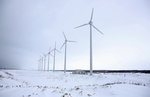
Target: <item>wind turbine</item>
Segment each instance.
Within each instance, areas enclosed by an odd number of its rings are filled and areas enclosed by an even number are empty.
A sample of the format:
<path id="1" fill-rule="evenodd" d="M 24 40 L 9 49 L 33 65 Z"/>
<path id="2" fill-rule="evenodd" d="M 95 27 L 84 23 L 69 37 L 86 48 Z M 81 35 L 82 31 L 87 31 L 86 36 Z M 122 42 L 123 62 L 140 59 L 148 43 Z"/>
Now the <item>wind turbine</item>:
<path id="1" fill-rule="evenodd" d="M 92 28 L 93 28 L 102 34 L 103 34 L 100 30 L 93 25 L 93 20 L 92 22 L 94 9 L 93 7 L 90 20 L 88 23 L 75 27 L 76 28 L 82 27 L 88 25 L 89 25 L 90 29 L 90 75 L 94 74 L 93 73 L 93 61 L 92 48 Z"/>
<path id="2" fill-rule="evenodd" d="M 41 63 L 42 67 L 41 65 L 41 70 L 44 70 L 43 66 L 44 68 L 44 64 L 43 61 L 44 63 L 44 58 L 42 56 L 41 58 Z"/>
<path id="3" fill-rule="evenodd" d="M 39 72 L 42 68 L 41 69 L 42 65 L 42 57 L 40 55 L 40 59 L 38 61 L 39 63 L 38 68 Z"/>
<path id="4" fill-rule="evenodd" d="M 64 48 L 62 47 L 65 46 L 65 50 L 64 61 L 64 73 L 66 73 L 66 59 L 67 47 L 67 43 L 70 42 L 76 42 L 74 41 L 68 40 L 65 34 L 64 33 L 63 31 L 63 35 L 65 40 L 63 44 L 60 49 Z"/>
<path id="5" fill-rule="evenodd" d="M 56 47 L 56 43 L 55 41 L 55 46 L 53 50 L 52 51 L 54 52 L 53 55 L 54 53 L 53 58 L 53 73 L 55 70 L 55 63 L 56 51 L 60 53 L 59 49 L 58 51 Z"/>
<path id="6" fill-rule="evenodd" d="M 41 55 L 41 72 L 43 69 L 43 57 Z"/>
<path id="7" fill-rule="evenodd" d="M 40 63 L 41 59 L 39 59 L 38 62 L 38 71 L 40 71 Z"/>
<path id="8" fill-rule="evenodd" d="M 46 69 L 46 54 L 43 54 L 43 58 L 44 64 L 44 72 Z"/>
<path id="9" fill-rule="evenodd" d="M 52 53 L 51 48 L 49 48 L 48 57 L 48 68 L 47 68 L 49 72 L 49 66 L 50 54 L 52 57 L 51 51 Z"/>

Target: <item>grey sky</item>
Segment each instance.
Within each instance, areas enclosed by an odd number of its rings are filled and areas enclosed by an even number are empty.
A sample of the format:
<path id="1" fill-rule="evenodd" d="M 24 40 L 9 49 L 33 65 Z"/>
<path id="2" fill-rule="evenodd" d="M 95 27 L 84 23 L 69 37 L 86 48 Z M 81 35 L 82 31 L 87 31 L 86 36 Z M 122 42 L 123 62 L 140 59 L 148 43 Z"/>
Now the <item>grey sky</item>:
<path id="1" fill-rule="evenodd" d="M 93 59 L 94 69 L 150 69 L 150 32 L 150 0 L 0 0 L 0 66 L 5 67 L 16 67 L 24 69 L 37 69 L 37 61 L 42 53 L 46 53 L 51 45 L 52 49 L 54 47 L 54 43 L 56 40 L 58 49 L 59 49 L 63 42 L 62 31 L 64 31 L 69 39 L 77 41 L 77 43 L 72 43 L 68 44 L 67 63 L 67 69 L 89 69 L 89 27 L 84 27 L 77 29 L 73 28 L 77 26 L 88 22 L 89 21 L 92 8 L 94 8 L 94 17 L 93 21 L 96 27 L 100 29 L 105 35 L 102 35 L 93 30 Z M 62 48 L 62 53 L 56 55 L 56 69 L 63 69 L 63 60 L 64 52 Z"/>

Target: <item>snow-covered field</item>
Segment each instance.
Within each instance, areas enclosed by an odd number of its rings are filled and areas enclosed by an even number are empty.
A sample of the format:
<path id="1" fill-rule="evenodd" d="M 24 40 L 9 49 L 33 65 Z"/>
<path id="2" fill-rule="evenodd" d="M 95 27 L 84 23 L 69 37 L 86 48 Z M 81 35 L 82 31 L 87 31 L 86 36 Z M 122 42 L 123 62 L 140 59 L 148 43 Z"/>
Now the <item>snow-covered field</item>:
<path id="1" fill-rule="evenodd" d="M 135 74 L 128 73 L 124 74 L 110 73 L 106 73 L 94 74 L 93 76 L 85 75 L 81 75 L 73 74 L 69 73 L 65 74 L 62 72 L 55 72 L 33 71 L 13 70 L 1 70 L 0 73 L 0 97 L 150 97 L 150 74 L 146 74 L 134 73 Z"/>

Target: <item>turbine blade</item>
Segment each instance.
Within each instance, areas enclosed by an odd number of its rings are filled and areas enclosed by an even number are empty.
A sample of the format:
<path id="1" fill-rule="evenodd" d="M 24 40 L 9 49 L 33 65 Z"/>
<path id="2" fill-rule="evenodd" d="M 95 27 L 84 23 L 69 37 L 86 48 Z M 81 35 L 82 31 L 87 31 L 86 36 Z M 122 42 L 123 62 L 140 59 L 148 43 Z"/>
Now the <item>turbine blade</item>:
<path id="1" fill-rule="evenodd" d="M 57 52 L 60 53 L 62 53 L 60 51 L 56 49 Z"/>
<path id="2" fill-rule="evenodd" d="M 75 29 L 80 27 L 88 25 L 89 24 L 85 24 L 75 27 Z"/>
<path id="3" fill-rule="evenodd" d="M 103 35 L 105 34 L 102 32 L 97 28 L 93 25 L 91 26 L 94 28 Z"/>
<path id="4" fill-rule="evenodd" d="M 43 52 L 43 56 L 46 57 L 47 54 L 44 54 Z"/>
<path id="5" fill-rule="evenodd" d="M 77 41 L 67 40 L 67 42 L 75 42 Z"/>
<path id="6" fill-rule="evenodd" d="M 63 35 L 65 39 L 67 39 L 65 33 L 63 31 Z"/>
<path id="7" fill-rule="evenodd" d="M 65 42 L 64 42 L 60 49 L 62 49 L 65 44 Z"/>
<path id="8" fill-rule="evenodd" d="M 93 17 L 94 8 L 92 8 L 91 18 L 90 21 L 92 21 Z"/>
<path id="9" fill-rule="evenodd" d="M 51 47 L 49 47 L 48 55 L 49 54 L 53 51 L 51 51 Z"/>
<path id="10" fill-rule="evenodd" d="M 50 56 L 54 57 L 51 53 Z"/>
<path id="11" fill-rule="evenodd" d="M 54 51 L 54 50 L 53 48 L 50 52 Z"/>

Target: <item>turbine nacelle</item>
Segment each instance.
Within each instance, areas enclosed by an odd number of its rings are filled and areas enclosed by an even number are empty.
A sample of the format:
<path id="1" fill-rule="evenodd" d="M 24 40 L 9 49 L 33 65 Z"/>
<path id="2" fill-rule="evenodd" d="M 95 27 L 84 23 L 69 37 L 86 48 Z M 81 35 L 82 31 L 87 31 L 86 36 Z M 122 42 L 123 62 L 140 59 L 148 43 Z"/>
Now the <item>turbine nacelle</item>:
<path id="1" fill-rule="evenodd" d="M 93 22 L 91 21 L 87 24 L 92 25 L 93 25 Z"/>

